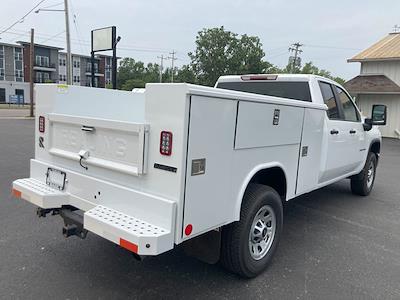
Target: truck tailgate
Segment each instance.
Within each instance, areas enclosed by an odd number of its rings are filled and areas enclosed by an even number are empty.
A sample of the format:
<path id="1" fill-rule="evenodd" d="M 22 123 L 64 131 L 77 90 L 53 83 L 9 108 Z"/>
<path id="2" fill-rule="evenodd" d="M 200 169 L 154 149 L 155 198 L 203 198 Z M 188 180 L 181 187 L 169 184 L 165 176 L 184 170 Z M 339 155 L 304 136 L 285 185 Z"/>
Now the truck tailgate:
<path id="1" fill-rule="evenodd" d="M 86 151 L 89 155 L 81 164 L 91 165 L 131 175 L 138 175 L 146 173 L 147 141 L 149 126 L 145 124 L 96 118 L 83 117 L 61 114 L 50 113 L 48 116 L 49 123 L 48 148 L 49 153 L 56 156 L 73 160 L 79 163 L 81 158 L 79 154 L 82 151 Z"/>

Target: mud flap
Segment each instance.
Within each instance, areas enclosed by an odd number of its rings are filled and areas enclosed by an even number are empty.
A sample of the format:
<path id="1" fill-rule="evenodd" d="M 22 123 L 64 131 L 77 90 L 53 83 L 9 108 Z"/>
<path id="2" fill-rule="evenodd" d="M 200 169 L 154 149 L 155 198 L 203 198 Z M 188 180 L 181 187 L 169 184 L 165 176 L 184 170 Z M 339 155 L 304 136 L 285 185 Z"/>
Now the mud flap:
<path id="1" fill-rule="evenodd" d="M 201 261 L 210 264 L 214 264 L 218 262 L 220 257 L 221 239 L 221 230 L 213 230 L 195 238 L 189 240 L 183 243 L 183 248 L 186 255 L 196 258 Z"/>

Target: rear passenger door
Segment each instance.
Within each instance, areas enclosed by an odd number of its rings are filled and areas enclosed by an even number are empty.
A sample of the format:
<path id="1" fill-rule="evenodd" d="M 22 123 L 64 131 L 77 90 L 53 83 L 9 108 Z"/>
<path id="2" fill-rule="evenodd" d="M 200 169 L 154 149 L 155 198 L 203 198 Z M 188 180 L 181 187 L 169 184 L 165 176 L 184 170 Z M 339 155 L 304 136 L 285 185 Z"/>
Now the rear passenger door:
<path id="1" fill-rule="evenodd" d="M 336 93 L 333 86 L 329 83 L 321 81 L 319 83 L 324 102 L 328 107 L 324 128 L 322 147 L 322 156 L 320 169 L 319 183 L 327 182 L 349 172 L 349 160 L 347 157 L 349 150 L 348 143 L 349 135 L 348 131 L 349 131 L 348 125 L 342 119 L 341 109 L 336 97 Z"/>

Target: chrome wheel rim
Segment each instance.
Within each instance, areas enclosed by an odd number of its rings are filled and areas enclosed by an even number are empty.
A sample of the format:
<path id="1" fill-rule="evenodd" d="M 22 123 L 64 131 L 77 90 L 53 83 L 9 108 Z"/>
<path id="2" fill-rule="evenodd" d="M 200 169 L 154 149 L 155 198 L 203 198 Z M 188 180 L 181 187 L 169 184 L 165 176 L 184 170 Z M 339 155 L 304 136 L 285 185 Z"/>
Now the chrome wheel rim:
<path id="1" fill-rule="evenodd" d="M 372 186 L 374 179 L 375 167 L 374 169 L 374 164 L 371 160 L 369 167 L 367 171 L 367 186 L 369 190 Z"/>
<path id="2" fill-rule="evenodd" d="M 253 220 L 252 225 L 250 229 L 249 240 L 249 248 L 252 259 L 258 260 L 262 259 L 268 252 L 272 245 L 275 236 L 276 230 L 276 217 L 274 212 L 271 206 L 265 205 L 259 209 Z"/>

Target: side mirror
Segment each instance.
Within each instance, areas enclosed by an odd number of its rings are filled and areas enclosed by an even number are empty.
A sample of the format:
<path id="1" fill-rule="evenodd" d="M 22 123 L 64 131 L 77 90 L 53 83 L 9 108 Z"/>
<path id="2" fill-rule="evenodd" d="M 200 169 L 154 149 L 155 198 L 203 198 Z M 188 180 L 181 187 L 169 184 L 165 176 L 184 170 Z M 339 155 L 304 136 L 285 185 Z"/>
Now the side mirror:
<path id="1" fill-rule="evenodd" d="M 373 105 L 372 112 L 372 125 L 386 125 L 387 109 L 386 105 L 382 105 L 381 104 L 377 105 Z"/>
<path id="2" fill-rule="evenodd" d="M 372 116 L 371 118 L 367 118 L 365 119 L 364 128 L 367 132 L 371 129 L 373 125 L 378 125 L 382 126 L 386 125 L 387 113 L 387 109 L 386 105 L 376 104 L 374 104 L 372 110 Z"/>

